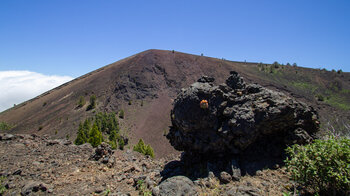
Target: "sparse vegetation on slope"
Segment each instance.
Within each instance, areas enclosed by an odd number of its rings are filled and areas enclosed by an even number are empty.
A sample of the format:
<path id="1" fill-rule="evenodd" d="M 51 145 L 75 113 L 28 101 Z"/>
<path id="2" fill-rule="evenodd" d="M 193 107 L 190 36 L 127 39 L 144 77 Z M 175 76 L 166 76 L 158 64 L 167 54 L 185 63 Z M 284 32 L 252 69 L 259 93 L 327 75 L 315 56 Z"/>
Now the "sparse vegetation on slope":
<path id="1" fill-rule="evenodd" d="M 86 103 L 85 98 L 84 96 L 80 96 L 79 99 L 78 104 L 78 108 L 79 108 L 83 107 Z"/>
<path id="2" fill-rule="evenodd" d="M 326 140 L 317 140 L 312 144 L 303 146 L 299 145 L 295 145 L 288 147 L 286 151 L 289 156 L 285 161 L 288 168 L 292 175 L 293 180 L 317 193 L 321 193 L 323 195 L 348 194 L 350 189 L 350 139 L 344 138 L 338 138 L 332 137 Z"/>
<path id="3" fill-rule="evenodd" d="M 96 147 L 102 143 L 103 139 L 101 131 L 99 130 L 97 125 L 98 124 L 94 123 L 91 130 L 89 135 L 89 139 L 88 142 L 94 147 Z"/>
<path id="4" fill-rule="evenodd" d="M 103 113 L 99 112 L 94 116 L 93 125 L 91 128 L 91 121 L 89 118 L 84 121 L 84 123 L 80 123 L 77 133 L 77 137 L 74 143 L 77 145 L 80 145 L 89 142 L 95 147 L 99 145 L 103 140 L 103 133 L 107 135 L 110 144 L 113 149 L 115 149 L 118 147 L 123 150 L 125 143 L 124 138 L 120 136 L 119 132 L 120 132 L 118 121 L 115 113 Z"/>
<path id="5" fill-rule="evenodd" d="M 332 105 L 334 107 L 344 110 L 350 110 L 350 105 L 347 103 L 346 98 L 347 100 L 346 96 L 350 96 L 350 93 L 343 93 L 349 95 L 344 95 L 340 93 L 336 93 L 334 94 L 330 94 L 324 101 L 330 105 Z"/>
<path id="6" fill-rule="evenodd" d="M 73 142 L 77 145 L 80 145 L 85 143 L 88 142 L 88 135 L 86 130 L 90 130 L 88 129 L 84 129 L 84 128 L 82 121 L 79 125 L 78 131 L 77 133 L 77 137 L 75 141 Z"/>
<path id="7" fill-rule="evenodd" d="M 276 61 L 272 64 L 265 64 L 261 63 L 261 62 L 257 64 L 259 71 L 266 72 L 264 73 L 274 74 L 278 73 L 281 69 L 284 69 L 284 65 L 279 63 Z"/>
<path id="8" fill-rule="evenodd" d="M 145 196 L 150 196 L 152 195 L 152 191 L 149 190 L 145 184 L 144 180 L 138 180 L 137 183 L 136 187 L 139 191 L 139 194 Z"/>
<path id="9" fill-rule="evenodd" d="M 350 90 L 344 89 L 343 90 L 341 86 L 338 82 L 334 82 L 324 87 L 315 84 L 311 82 L 299 81 L 297 82 L 290 82 L 291 86 L 306 93 L 309 93 L 310 95 L 314 95 L 315 97 L 318 101 L 322 101 L 336 108 L 344 110 L 350 110 L 350 107 L 348 103 L 348 97 L 350 97 Z"/>
<path id="10" fill-rule="evenodd" d="M 119 118 L 124 119 L 124 110 L 120 110 L 119 114 Z"/>
<path id="11" fill-rule="evenodd" d="M 87 111 L 90 110 L 97 108 L 96 107 L 96 99 L 97 99 L 95 95 L 91 95 L 90 98 L 90 103 L 88 107 L 87 106 Z"/>
<path id="12" fill-rule="evenodd" d="M 7 131 L 12 129 L 13 127 L 13 126 L 5 122 L 0 122 L 0 131 Z"/>
<path id="13" fill-rule="evenodd" d="M 3 181 L 5 180 L 5 176 L 0 176 L 0 195 L 4 194 L 6 192 L 7 188 L 6 189 L 5 185 L 3 185 Z"/>
<path id="14" fill-rule="evenodd" d="M 146 145 L 142 139 L 140 139 L 138 143 L 139 144 L 136 144 L 133 148 L 134 151 L 142 153 L 142 154 L 152 156 L 150 157 L 154 158 L 154 152 L 153 148 L 149 145 Z"/>

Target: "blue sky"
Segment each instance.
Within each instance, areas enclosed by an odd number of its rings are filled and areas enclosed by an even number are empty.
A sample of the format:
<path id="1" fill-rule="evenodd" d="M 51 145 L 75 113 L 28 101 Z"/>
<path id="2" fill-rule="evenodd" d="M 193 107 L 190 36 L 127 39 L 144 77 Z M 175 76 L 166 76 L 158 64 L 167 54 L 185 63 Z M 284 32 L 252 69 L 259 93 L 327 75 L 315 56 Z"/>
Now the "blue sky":
<path id="1" fill-rule="evenodd" d="M 7 70 L 26 70 L 51 75 L 65 75 L 76 77 L 123 58 L 151 48 L 174 50 L 195 54 L 205 53 L 204 55 L 232 60 L 272 63 L 274 61 L 296 63 L 300 66 L 350 71 L 349 55 L 350 47 L 350 1 L 313 1 L 309 0 L 291 1 L 254 1 L 250 0 L 240 1 L 205 1 L 201 0 L 165 1 L 131 1 L 63 0 L 1 0 L 0 5 L 0 71 Z"/>
<path id="2" fill-rule="evenodd" d="M 225 1 L 194 0 L 162 1 L 145 0 L 141 1 L 90 0 L 0 0 L 0 82 L 0 92 L 0 111 L 12 104 L 21 102 L 73 78 L 80 76 L 103 66 L 147 49 L 163 49 L 179 51 L 237 61 L 259 62 L 270 63 L 277 61 L 284 64 L 297 62 L 298 66 L 332 69 L 350 72 L 349 54 L 350 48 L 350 1 L 295 0 L 291 1 L 284 0 L 266 1 L 257 0 Z M 5 100 L 14 100 L 10 95 L 20 97 L 15 93 L 24 91 L 22 87 L 32 83 L 36 85 L 49 82 L 51 86 L 47 85 L 29 96 L 21 95 L 21 99 L 9 103 Z M 8 106 L 2 107 L 1 102 Z"/>

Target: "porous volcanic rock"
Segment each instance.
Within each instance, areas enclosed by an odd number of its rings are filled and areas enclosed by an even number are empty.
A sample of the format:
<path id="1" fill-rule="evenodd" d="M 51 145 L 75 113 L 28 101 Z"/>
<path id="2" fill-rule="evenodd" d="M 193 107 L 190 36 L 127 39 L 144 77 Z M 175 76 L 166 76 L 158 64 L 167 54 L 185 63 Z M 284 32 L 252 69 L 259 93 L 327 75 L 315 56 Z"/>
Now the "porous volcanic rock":
<path id="1" fill-rule="evenodd" d="M 171 178 L 169 178 L 161 183 L 160 182 L 159 189 L 159 194 L 158 191 L 155 191 L 155 195 L 163 196 L 172 195 L 182 195 L 187 196 L 198 195 L 193 182 L 191 180 L 184 176 L 175 176 Z"/>
<path id="2" fill-rule="evenodd" d="M 183 89 L 174 102 L 174 106 L 171 113 L 172 126 L 167 136 L 172 146 L 177 150 L 184 151 L 188 154 L 191 160 L 198 156 L 208 158 L 228 157 L 228 155 L 239 156 L 245 156 L 245 159 L 255 159 L 264 156 L 267 152 L 269 156 L 280 157 L 284 152 L 284 146 L 297 143 L 300 144 L 311 142 L 313 133 L 319 130 L 319 125 L 317 112 L 313 108 L 282 93 L 267 89 L 257 84 L 248 84 L 244 82 L 242 77 L 236 72 L 232 71 L 226 83 L 216 86 L 213 83 L 214 79 L 206 76 L 201 78 L 187 89 Z M 207 99 L 209 106 L 207 109 L 200 108 L 200 102 Z"/>

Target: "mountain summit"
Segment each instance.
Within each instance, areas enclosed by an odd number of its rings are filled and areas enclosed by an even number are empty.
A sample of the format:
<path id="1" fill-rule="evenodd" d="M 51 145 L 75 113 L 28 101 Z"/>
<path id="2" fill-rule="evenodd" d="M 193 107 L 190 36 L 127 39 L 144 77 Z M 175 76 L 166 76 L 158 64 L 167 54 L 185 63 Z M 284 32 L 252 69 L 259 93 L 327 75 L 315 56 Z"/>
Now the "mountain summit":
<path id="1" fill-rule="evenodd" d="M 123 109 L 125 117 L 119 119 L 122 134 L 127 135 L 133 144 L 141 138 L 153 147 L 157 156 L 163 156 L 175 151 L 164 136 L 168 132 L 170 124 L 170 111 L 172 107 L 172 102 L 181 89 L 187 87 L 203 75 L 216 78 L 215 84 L 223 83 L 225 78 L 229 76 L 230 71 L 236 71 L 249 82 L 256 83 L 268 88 L 283 92 L 314 107 L 320 114 L 321 125 L 326 129 L 328 124 L 336 128 L 341 127 L 350 120 L 349 108 L 350 102 L 350 73 L 340 73 L 323 70 L 303 68 L 289 65 L 237 62 L 220 59 L 182 53 L 176 51 L 154 50 L 148 50 L 103 67 L 73 80 L 32 99 L 0 113 L 0 122 L 5 122 L 15 126 L 10 132 L 15 133 L 35 133 L 41 135 L 47 134 L 55 138 L 67 138 L 74 140 L 80 122 L 98 112 L 113 112 L 118 113 Z M 96 109 L 87 110 L 89 100 L 92 95 L 96 96 Z M 78 101 L 83 97 L 87 103 L 79 107 Z M 344 128 L 340 130 L 349 131 Z"/>

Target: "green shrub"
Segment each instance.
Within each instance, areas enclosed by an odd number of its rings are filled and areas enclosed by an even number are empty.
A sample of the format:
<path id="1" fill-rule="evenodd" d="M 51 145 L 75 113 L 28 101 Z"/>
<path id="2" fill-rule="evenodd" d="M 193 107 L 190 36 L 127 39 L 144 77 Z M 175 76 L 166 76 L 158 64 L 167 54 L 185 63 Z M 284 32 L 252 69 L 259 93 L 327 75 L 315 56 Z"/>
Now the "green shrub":
<path id="1" fill-rule="evenodd" d="M 5 122 L 0 122 L 0 131 L 7 131 L 12 129 L 14 127 L 10 125 Z"/>
<path id="2" fill-rule="evenodd" d="M 316 97 L 318 101 L 324 101 L 324 99 L 323 95 L 319 94 L 317 94 Z"/>
<path id="3" fill-rule="evenodd" d="M 79 99 L 78 104 L 78 108 L 80 108 L 84 106 L 86 102 L 85 99 L 85 97 L 84 96 L 80 96 Z"/>
<path id="4" fill-rule="evenodd" d="M 118 137 L 117 132 L 114 128 L 110 133 L 109 136 L 109 140 L 112 141 L 116 141 Z"/>
<path id="5" fill-rule="evenodd" d="M 84 134 L 88 137 L 90 132 L 91 126 L 91 121 L 88 119 L 86 119 L 83 124 L 83 126 Z"/>
<path id="6" fill-rule="evenodd" d="M 278 69 L 280 65 L 276 60 L 272 65 L 274 68 Z"/>
<path id="7" fill-rule="evenodd" d="M 88 107 L 87 106 L 87 111 L 93 109 L 97 108 L 96 107 L 96 99 L 97 99 L 95 95 L 91 95 L 90 98 L 90 103 Z"/>
<path id="8" fill-rule="evenodd" d="M 134 151 L 139 152 L 143 154 L 145 154 L 145 145 L 142 139 L 140 139 L 138 143 L 139 144 L 136 144 L 133 148 Z"/>
<path id="9" fill-rule="evenodd" d="M 134 151 L 142 153 L 142 154 L 152 156 L 150 157 L 154 158 L 154 152 L 153 148 L 149 145 L 145 145 L 145 144 L 142 139 L 140 139 L 137 145 L 136 144 L 133 148 Z"/>
<path id="10" fill-rule="evenodd" d="M 119 118 L 124 119 L 124 110 L 120 110 L 119 114 Z"/>
<path id="11" fill-rule="evenodd" d="M 88 136 L 86 134 L 86 130 L 85 132 L 83 123 L 80 123 L 79 126 L 76 141 L 75 139 L 74 144 L 79 145 L 86 143 L 88 140 Z"/>
<path id="12" fill-rule="evenodd" d="M 138 180 L 136 184 L 136 187 L 139 191 L 139 195 L 147 196 L 151 196 L 152 195 L 152 191 L 148 189 L 146 185 L 145 184 L 144 180 Z"/>
<path id="13" fill-rule="evenodd" d="M 89 135 L 89 140 L 88 142 L 94 147 L 96 147 L 101 144 L 103 140 L 102 133 L 100 132 L 96 123 L 94 123 Z"/>
<path id="14" fill-rule="evenodd" d="M 3 183 L 3 181 L 7 178 L 4 176 L 0 176 L 0 195 L 2 195 L 6 192 L 7 188 L 6 187 Z"/>
<path id="15" fill-rule="evenodd" d="M 315 142 L 311 144 L 303 146 L 298 145 L 294 145 L 286 149 L 287 155 L 289 156 L 285 161 L 287 168 L 291 173 L 294 180 L 305 187 L 310 188 L 315 192 L 327 195 L 330 194 L 348 194 L 350 189 L 350 139 L 342 138 L 337 139 L 333 137 L 326 140 L 315 140 Z"/>
<path id="16" fill-rule="evenodd" d="M 148 155 L 152 157 L 153 159 L 154 157 L 154 152 L 153 148 L 149 145 L 146 145 L 145 150 L 145 155 Z"/>
<path id="17" fill-rule="evenodd" d="M 113 150 L 118 148 L 117 147 L 116 141 L 109 141 L 109 144 Z"/>
<path id="18" fill-rule="evenodd" d="M 117 121 L 115 113 L 103 113 L 99 112 L 99 113 L 95 115 L 95 121 L 97 124 L 100 131 L 106 133 L 110 134 L 113 130 L 119 131 L 119 128 L 118 121 Z"/>
<path id="19" fill-rule="evenodd" d="M 120 150 L 124 150 L 125 143 L 123 138 L 120 138 L 118 143 L 119 147 Z"/>
<path id="20" fill-rule="evenodd" d="M 84 123 L 80 123 L 77 133 L 77 137 L 74 142 L 77 146 L 83 144 L 87 142 L 91 143 L 94 147 L 98 146 L 103 140 L 102 134 L 107 134 L 109 142 L 108 142 L 114 150 L 119 146 L 120 149 L 123 150 L 125 144 L 123 138 L 119 134 L 120 130 L 118 121 L 115 113 L 103 113 L 99 112 L 93 118 L 89 118 L 85 119 Z M 93 122 L 93 130 L 91 127 L 91 122 Z"/>

